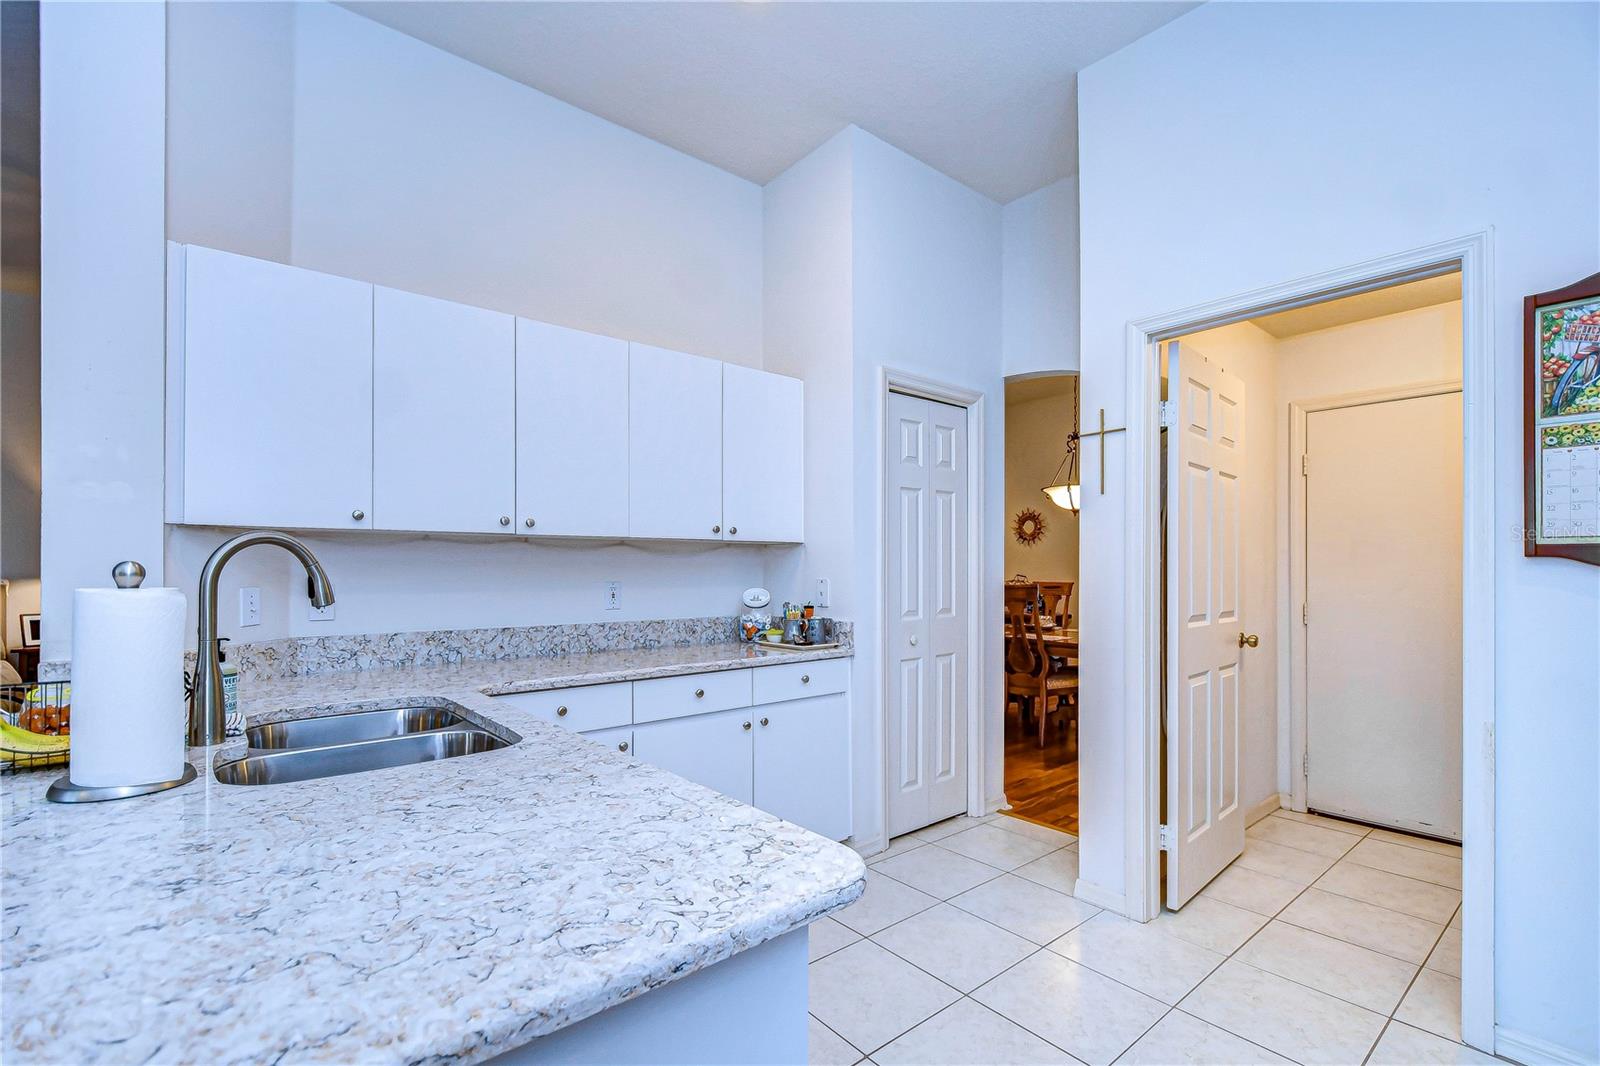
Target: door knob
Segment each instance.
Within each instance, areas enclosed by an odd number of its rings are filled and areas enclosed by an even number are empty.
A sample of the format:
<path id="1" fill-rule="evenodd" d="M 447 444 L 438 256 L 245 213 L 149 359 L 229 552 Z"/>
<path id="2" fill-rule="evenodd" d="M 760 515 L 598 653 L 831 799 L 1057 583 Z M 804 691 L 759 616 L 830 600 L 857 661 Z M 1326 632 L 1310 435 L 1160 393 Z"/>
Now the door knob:
<path id="1" fill-rule="evenodd" d="M 1242 648 L 1245 647 L 1256 648 L 1259 644 L 1259 637 L 1255 634 L 1247 634 L 1240 632 L 1238 636 L 1238 646 Z"/>
<path id="2" fill-rule="evenodd" d="M 918 636 L 912 635 L 909 639 L 910 645 L 915 646 L 918 644 Z"/>

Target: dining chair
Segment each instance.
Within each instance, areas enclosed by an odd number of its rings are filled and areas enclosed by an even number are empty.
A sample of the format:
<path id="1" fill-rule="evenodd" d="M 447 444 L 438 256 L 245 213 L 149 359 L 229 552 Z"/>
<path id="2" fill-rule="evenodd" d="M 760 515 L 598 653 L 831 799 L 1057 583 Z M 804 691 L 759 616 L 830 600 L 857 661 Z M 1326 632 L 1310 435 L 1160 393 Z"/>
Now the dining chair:
<path id="1" fill-rule="evenodd" d="M 1040 593 L 1037 585 L 1006 587 L 1005 614 L 1010 631 L 1006 659 L 1008 696 L 1018 696 L 1019 706 L 1035 710 L 1038 720 L 1038 745 L 1043 749 L 1051 715 L 1062 710 L 1062 704 L 1075 708 L 1078 679 L 1077 667 L 1062 664 L 1049 655 L 1040 621 L 1042 612 L 1035 609 Z"/>
<path id="2" fill-rule="evenodd" d="M 1037 584 L 1044 602 L 1046 613 L 1054 617 L 1056 626 L 1064 629 L 1071 617 L 1069 612 L 1071 595 L 1075 582 L 1067 581 L 1041 581 Z"/>

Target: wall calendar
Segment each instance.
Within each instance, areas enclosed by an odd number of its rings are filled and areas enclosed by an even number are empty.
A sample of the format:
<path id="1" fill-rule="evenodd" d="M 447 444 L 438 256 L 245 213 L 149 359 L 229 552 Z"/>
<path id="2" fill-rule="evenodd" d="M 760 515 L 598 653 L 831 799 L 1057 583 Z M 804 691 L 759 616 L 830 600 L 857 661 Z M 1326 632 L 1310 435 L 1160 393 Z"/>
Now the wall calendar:
<path id="1" fill-rule="evenodd" d="M 1526 487 L 1524 543 L 1525 555 L 1563 557 L 1600 565 L 1600 276 L 1599 272 L 1573 285 L 1525 298 L 1525 479 Z"/>

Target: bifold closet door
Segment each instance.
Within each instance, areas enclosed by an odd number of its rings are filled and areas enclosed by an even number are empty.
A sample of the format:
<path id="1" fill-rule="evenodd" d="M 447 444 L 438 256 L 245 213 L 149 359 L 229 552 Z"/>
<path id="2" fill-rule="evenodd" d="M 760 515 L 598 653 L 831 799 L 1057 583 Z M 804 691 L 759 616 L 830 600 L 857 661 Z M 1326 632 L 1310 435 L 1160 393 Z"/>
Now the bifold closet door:
<path id="1" fill-rule="evenodd" d="M 886 831 L 893 837 L 967 811 L 968 627 L 968 509 L 967 420 L 964 408 L 891 392 L 885 426 L 888 645 L 885 650 L 889 702 L 887 727 L 889 794 Z"/>

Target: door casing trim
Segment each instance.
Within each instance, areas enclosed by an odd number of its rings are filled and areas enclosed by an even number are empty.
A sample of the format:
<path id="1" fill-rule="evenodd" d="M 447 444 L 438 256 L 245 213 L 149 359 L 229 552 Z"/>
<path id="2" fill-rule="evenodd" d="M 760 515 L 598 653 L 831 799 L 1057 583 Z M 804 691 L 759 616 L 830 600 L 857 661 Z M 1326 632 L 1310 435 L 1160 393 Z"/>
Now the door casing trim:
<path id="1" fill-rule="evenodd" d="M 1159 342 L 1311 302 L 1457 270 L 1462 275 L 1464 452 L 1463 543 L 1463 1039 L 1478 1049 L 1494 1051 L 1494 970 L 1495 480 L 1494 461 L 1493 230 L 1491 229 L 1206 303 L 1130 321 L 1125 328 L 1127 463 L 1123 526 L 1128 551 L 1123 610 L 1125 722 L 1122 741 L 1129 774 L 1123 807 L 1125 914 L 1140 920 L 1154 919 L 1160 908 L 1160 685 L 1161 622 Z"/>
<path id="2" fill-rule="evenodd" d="M 985 813 L 984 698 L 988 675 L 984 657 L 982 584 L 986 542 L 983 517 L 986 481 L 984 467 L 985 395 L 979 391 L 886 366 L 880 370 L 876 471 L 877 481 L 877 558 L 874 599 L 882 611 L 878 630 L 879 704 L 881 711 L 876 718 L 877 744 L 881 753 L 882 813 L 879 834 L 882 847 L 889 845 L 887 828 L 891 777 L 887 739 L 887 718 L 889 711 L 889 652 L 890 606 L 887 599 L 889 555 L 887 515 L 890 507 L 885 438 L 890 393 L 899 393 L 964 408 L 967 414 L 968 561 L 966 647 L 968 658 L 967 713 L 967 815 L 978 816 Z"/>

